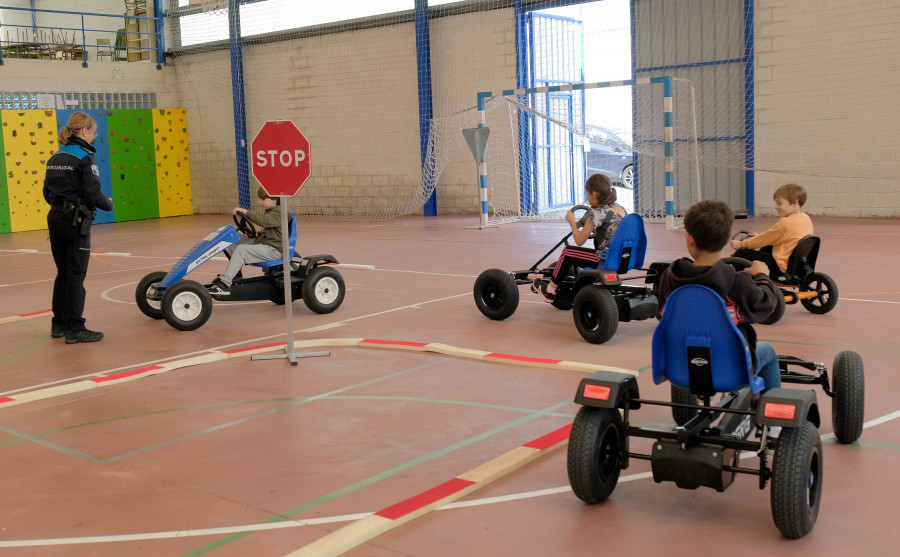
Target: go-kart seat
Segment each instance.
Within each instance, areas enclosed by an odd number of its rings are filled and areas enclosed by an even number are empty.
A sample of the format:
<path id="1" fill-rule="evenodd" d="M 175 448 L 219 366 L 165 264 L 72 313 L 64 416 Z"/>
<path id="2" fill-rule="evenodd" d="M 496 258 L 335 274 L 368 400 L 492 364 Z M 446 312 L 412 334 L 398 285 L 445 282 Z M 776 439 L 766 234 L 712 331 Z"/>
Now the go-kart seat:
<path id="1" fill-rule="evenodd" d="M 639 215 L 632 213 L 623 218 L 615 232 L 607 248 L 601 251 L 600 259 L 603 270 L 612 271 L 622 275 L 635 268 L 639 268 L 643 266 L 647 245 L 647 240 L 645 232 L 643 219 Z"/>
<path id="2" fill-rule="evenodd" d="M 654 333 L 652 341 L 652 366 L 654 383 L 659 384 L 666 380 L 677 386 L 688 389 L 695 395 L 711 396 L 716 393 L 735 391 L 749 385 L 753 394 L 764 390 L 764 380 L 754 373 L 750 349 L 743 335 L 731 319 L 723 299 L 712 289 L 699 285 L 684 285 L 674 290 L 667 300 L 662 317 Z"/>
<path id="3" fill-rule="evenodd" d="M 802 238 L 789 257 L 787 268 L 786 272 L 777 277 L 772 277 L 779 282 L 789 284 L 798 284 L 801 282 L 814 271 L 820 244 L 819 237 L 812 235 L 808 235 Z"/>
<path id="4" fill-rule="evenodd" d="M 293 212 L 289 212 L 289 227 L 288 252 L 293 256 L 295 251 L 297 236 L 296 218 Z M 283 265 L 283 258 L 263 262 L 253 263 L 251 265 L 264 268 L 279 266 Z"/>

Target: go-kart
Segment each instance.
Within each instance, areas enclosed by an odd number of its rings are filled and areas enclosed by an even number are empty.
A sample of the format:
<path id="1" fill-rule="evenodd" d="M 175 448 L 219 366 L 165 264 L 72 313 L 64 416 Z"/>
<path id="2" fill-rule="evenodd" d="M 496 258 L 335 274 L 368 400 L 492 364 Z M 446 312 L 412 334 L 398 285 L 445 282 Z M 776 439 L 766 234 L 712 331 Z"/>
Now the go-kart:
<path id="1" fill-rule="evenodd" d="M 620 321 L 644 320 L 656 316 L 658 303 L 655 291 L 660 273 L 670 263 L 654 264 L 648 269 L 642 269 L 647 243 L 643 221 L 638 214 L 628 214 L 620 223 L 605 253 L 601 253 L 601 268 L 576 268 L 574 276 L 564 277 L 558 285 L 552 305 L 557 309 L 566 310 L 572 309 L 576 328 L 584 339 L 592 343 L 601 344 L 613 337 Z M 529 269 L 509 272 L 495 268 L 484 271 L 477 278 L 474 285 L 474 301 L 483 315 L 493 320 L 505 320 L 516 311 L 519 300 L 518 285 L 531 285 L 535 279 L 550 281 L 556 262 L 546 268 L 538 268 L 558 247 L 570 245 L 568 240 L 572 235 L 570 231 L 549 251 Z M 576 205 L 570 211 L 585 211 L 577 223 L 579 228 L 583 226 L 591 207 Z M 625 277 L 620 276 L 632 270 L 646 271 L 643 275 Z M 641 279 L 651 286 L 634 285 L 626 283 Z"/>
<path id="2" fill-rule="evenodd" d="M 235 226 L 223 225 L 197 243 L 168 272 L 156 271 L 148 274 L 137 285 L 135 295 L 136 304 L 144 314 L 154 319 L 163 319 L 174 328 L 184 331 L 194 330 L 206 323 L 212 313 L 212 300 L 229 301 L 270 300 L 277 304 L 285 304 L 283 259 L 251 264 L 263 269 L 262 276 L 244 277 L 239 273 L 234 279 L 227 295 L 210 294 L 211 285 L 185 279 L 186 275 L 233 244 L 240 241 L 242 232 L 249 238 L 256 238 L 256 227 L 242 215 L 234 215 Z M 296 217 L 290 212 L 288 247 L 289 253 L 294 254 L 289 272 L 292 301 L 301 298 L 311 311 L 321 314 L 333 313 L 341 304 L 345 294 L 345 283 L 339 271 L 329 265 L 339 263 L 332 255 L 324 254 L 302 257 L 298 256 L 295 251 L 297 236 Z"/>
<path id="3" fill-rule="evenodd" d="M 834 280 L 827 274 L 815 271 L 815 267 L 821 239 L 813 235 L 808 235 L 802 238 L 789 257 L 787 271 L 776 276 L 771 277 L 778 289 L 779 300 L 778 305 L 771 315 L 762 324 L 774 324 L 782 318 L 787 304 L 795 304 L 799 301 L 812 314 L 824 314 L 833 310 L 838 301 L 838 289 Z M 733 235 L 732 239 L 746 240 L 752 234 L 745 230 L 740 230 Z M 766 246 L 760 251 L 771 251 L 771 246 Z"/>
<path id="4" fill-rule="evenodd" d="M 576 496 L 589 505 L 605 501 L 615 489 L 621 470 L 628 467 L 631 459 L 649 460 L 655 482 L 672 481 L 680 488 L 709 487 L 723 492 L 738 474 L 756 475 L 761 489 L 771 480 L 771 512 L 776 526 L 786 538 L 802 538 L 814 528 L 822 494 L 823 451 L 819 431 L 821 417 L 815 391 L 783 388 L 764 389 L 764 381 L 754 374 L 751 353 L 743 335 L 731 321 L 722 298 L 705 286 L 687 285 L 674 290 L 652 340 L 653 379 L 657 385 L 667 380 L 671 383 L 671 402 L 641 399 L 636 375 L 599 371 L 581 380 L 574 402 L 582 405 L 576 416 L 570 436 L 567 465 L 569 481 Z M 831 381 L 824 365 L 786 356 L 778 357 L 784 383 L 819 384 L 832 399 L 832 423 L 837 441 L 850 444 L 860 437 L 863 425 L 864 395 L 864 370 L 859 354 L 845 350 L 835 357 Z M 671 407 L 676 424 L 669 429 L 631 426 L 631 413 L 645 404 Z M 633 437 L 653 440 L 649 453 L 632 451 L 630 441 Z M 756 455 L 758 467 L 741 466 L 740 459 Z M 782 428 L 777 438 L 770 434 L 776 425 Z M 787 368 L 796 367 L 815 372 L 795 371 Z M 768 455 L 774 449 L 772 465 Z"/>

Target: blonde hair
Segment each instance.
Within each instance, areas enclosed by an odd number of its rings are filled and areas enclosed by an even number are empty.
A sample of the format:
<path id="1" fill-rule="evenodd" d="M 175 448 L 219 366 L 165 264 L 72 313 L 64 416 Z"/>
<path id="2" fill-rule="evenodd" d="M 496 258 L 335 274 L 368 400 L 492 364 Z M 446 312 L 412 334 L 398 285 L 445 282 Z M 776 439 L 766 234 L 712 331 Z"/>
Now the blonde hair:
<path id="1" fill-rule="evenodd" d="M 803 187 L 795 183 L 791 183 L 780 186 L 773 194 L 773 199 L 777 200 L 779 197 L 785 200 L 789 203 L 797 202 L 801 208 L 804 205 L 807 199 L 807 192 Z"/>
<path id="2" fill-rule="evenodd" d="M 70 117 L 66 126 L 59 129 L 58 142 L 62 145 L 66 145 L 71 137 L 76 135 L 83 129 L 95 130 L 97 126 L 96 121 L 89 115 L 83 112 L 74 112 Z"/>

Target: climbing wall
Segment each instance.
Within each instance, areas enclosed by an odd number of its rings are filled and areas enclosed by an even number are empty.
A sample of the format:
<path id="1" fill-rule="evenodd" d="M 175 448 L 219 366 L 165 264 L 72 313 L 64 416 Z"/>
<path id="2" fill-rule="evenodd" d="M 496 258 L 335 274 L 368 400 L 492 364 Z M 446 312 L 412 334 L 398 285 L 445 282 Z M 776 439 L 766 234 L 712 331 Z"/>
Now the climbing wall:
<path id="1" fill-rule="evenodd" d="M 153 119 L 158 196 L 159 216 L 163 217 L 170 216 L 192 214 L 192 206 L 190 164 L 188 148 L 187 117 L 185 109 L 158 109 L 153 111 Z"/>
<path id="2" fill-rule="evenodd" d="M 2 120 L 2 138 L 4 161 L 4 174 L 6 211 L 0 210 L 0 219 L 4 213 L 8 214 L 8 224 L 10 232 L 45 229 L 48 206 L 43 198 L 42 190 L 47 160 L 57 150 L 57 136 L 54 110 L 28 110 L 24 111 L 4 110 L 0 116 Z"/>
<path id="3" fill-rule="evenodd" d="M 123 109 L 121 110 L 109 110 L 107 116 L 113 195 L 117 221 L 156 218 L 160 216 L 159 207 L 154 148 L 153 115 L 151 109 Z"/>
<path id="4" fill-rule="evenodd" d="M 11 232 L 9 208 L 8 199 L 9 199 L 8 190 L 8 177 L 6 169 L 6 152 L 4 148 L 4 143 L 2 129 L 3 111 L 0 111 L 0 233 L 7 233 Z"/>
<path id="5" fill-rule="evenodd" d="M 97 133 L 92 145 L 96 150 L 94 155 L 100 175 L 101 190 L 106 197 L 112 197 L 112 187 L 109 154 L 109 148 L 106 111 L 101 109 L 83 110 L 97 122 Z M 77 110 L 56 110 L 57 138 L 59 128 L 67 125 L 69 117 Z M 115 209 L 109 213 L 98 209 L 94 222 L 98 224 L 115 221 Z"/>

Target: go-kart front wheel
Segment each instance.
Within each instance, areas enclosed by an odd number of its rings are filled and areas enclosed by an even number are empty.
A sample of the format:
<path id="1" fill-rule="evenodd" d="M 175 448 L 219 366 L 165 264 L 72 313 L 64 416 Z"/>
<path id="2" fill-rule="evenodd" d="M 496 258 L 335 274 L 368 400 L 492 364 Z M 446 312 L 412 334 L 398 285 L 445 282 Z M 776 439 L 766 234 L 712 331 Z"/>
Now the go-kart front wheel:
<path id="1" fill-rule="evenodd" d="M 301 289 L 303 301 L 311 311 L 320 314 L 326 314 L 335 311 L 342 303 L 345 293 L 345 284 L 342 276 L 337 269 L 325 266 L 320 266 L 313 269 L 305 278 Z"/>
<path id="2" fill-rule="evenodd" d="M 689 389 L 670 384 L 670 398 L 672 403 L 680 404 L 697 405 L 698 401 L 697 397 L 691 393 Z M 697 409 L 672 406 L 672 415 L 675 422 L 679 426 L 683 425 L 696 415 Z"/>
<path id="3" fill-rule="evenodd" d="M 618 409 L 582 406 L 576 415 L 570 435 L 567 457 L 567 471 L 570 485 L 577 498 L 588 504 L 596 504 L 605 501 L 615 489 L 621 470 L 623 459 L 622 417 Z"/>
<path id="4" fill-rule="evenodd" d="M 615 299 L 609 291 L 604 288 L 600 288 L 593 286 L 585 286 L 576 294 L 573 306 L 573 316 L 577 330 L 586 341 L 596 344 L 601 344 L 613 337 L 617 329 L 619 318 L 619 314 Z"/>
<path id="5" fill-rule="evenodd" d="M 770 325 L 778 322 L 784 315 L 786 308 L 786 302 L 784 293 L 779 287 L 773 287 L 773 290 L 776 296 L 777 303 L 776 307 L 768 317 L 760 322 L 763 324 Z"/>
<path id="6" fill-rule="evenodd" d="M 516 311 L 519 300 L 519 293 L 516 283 L 508 272 L 495 268 L 484 271 L 477 277 L 474 287 L 474 299 L 477 307 L 483 315 L 493 320 L 503 320 L 509 317 Z"/>
<path id="7" fill-rule="evenodd" d="M 151 286 L 158 283 L 168 274 L 159 270 L 146 275 L 138 284 L 135 293 L 135 300 L 138 307 L 145 315 L 154 319 L 163 319 L 163 314 L 161 308 L 161 301 L 159 296 L 158 289 Z"/>
<path id="8" fill-rule="evenodd" d="M 204 286 L 192 280 L 181 280 L 166 289 L 161 301 L 161 308 L 163 316 L 168 324 L 174 328 L 183 331 L 189 331 L 197 329 L 207 322 L 212 312 L 212 298 Z"/>
<path id="9" fill-rule="evenodd" d="M 781 432 L 776 444 L 772 469 L 771 506 L 773 518 L 776 526 L 783 535 L 790 539 L 798 539 L 808 534 L 814 527 L 819 510 L 821 497 L 823 464 L 822 443 L 817 429 L 813 423 L 807 421 L 795 428 L 784 428 Z"/>
<path id="10" fill-rule="evenodd" d="M 814 314 L 824 314 L 830 312 L 836 305 L 838 301 L 838 289 L 834 280 L 829 276 L 823 273 L 813 272 L 807 277 L 799 287 L 800 292 L 816 292 L 818 296 L 801 299 L 801 304 L 810 312 Z"/>
<path id="11" fill-rule="evenodd" d="M 858 353 L 851 351 L 841 351 L 835 358 L 832 370 L 832 390 L 834 394 L 832 401 L 832 419 L 835 436 L 840 443 L 852 443 L 860 437 L 862 432 L 864 419 L 864 372 L 862 359 Z"/>

